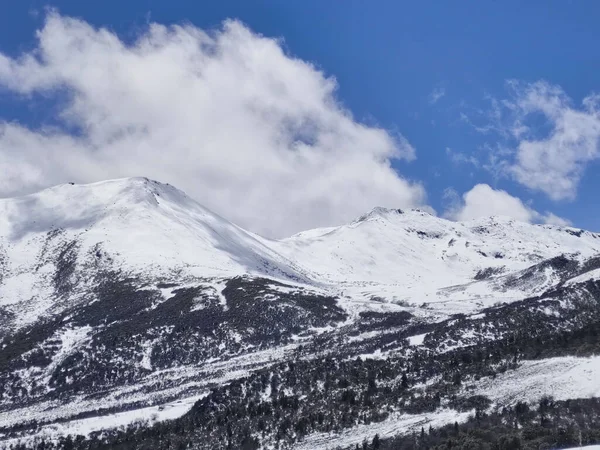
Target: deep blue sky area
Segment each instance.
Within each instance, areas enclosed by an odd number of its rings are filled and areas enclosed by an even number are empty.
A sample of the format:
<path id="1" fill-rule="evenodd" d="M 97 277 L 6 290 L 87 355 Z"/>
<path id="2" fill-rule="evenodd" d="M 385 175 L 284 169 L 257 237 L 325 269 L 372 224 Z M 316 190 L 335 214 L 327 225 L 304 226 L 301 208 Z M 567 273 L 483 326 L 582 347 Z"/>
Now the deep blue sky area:
<path id="1" fill-rule="evenodd" d="M 415 148 L 417 159 L 411 162 L 395 161 L 394 165 L 405 178 L 422 182 L 428 194 L 428 202 L 440 213 L 447 206 L 444 191 L 449 187 L 461 195 L 480 182 L 504 190 L 540 212 L 550 211 L 573 222 L 577 226 L 600 231 L 600 165 L 594 161 L 586 162 L 576 198 L 571 200 L 552 200 L 545 192 L 530 189 L 510 176 L 499 176 L 482 167 L 488 155 L 484 149 L 517 144 L 495 133 L 477 131 L 465 118 L 482 127 L 488 124 L 491 98 L 501 100 L 511 97 L 506 82 L 513 79 L 527 84 L 542 80 L 561 87 L 577 109 L 585 97 L 600 90 L 600 1 L 569 0 L 416 2 L 380 1 L 229 1 L 207 2 L 146 0 L 87 2 L 78 0 L 46 1 L 4 1 L 0 9 L 0 52 L 12 56 L 35 47 L 35 31 L 43 25 L 44 9 L 48 6 L 58 9 L 61 14 L 81 18 L 94 25 L 107 27 L 129 41 L 151 21 L 166 24 L 188 22 L 202 28 L 218 28 L 225 18 L 238 18 L 256 32 L 271 37 L 282 37 L 289 54 L 310 62 L 339 81 L 338 98 L 358 120 L 402 133 Z M 15 101 L 11 96 L 3 95 L 0 99 L 0 117 L 30 123 L 43 122 L 52 112 Z M 457 158 L 457 154 L 478 159 L 481 163 L 473 164 Z M 434 92 L 445 94 L 434 102 L 432 96 Z M 540 134 L 549 131 L 541 126 Z"/>

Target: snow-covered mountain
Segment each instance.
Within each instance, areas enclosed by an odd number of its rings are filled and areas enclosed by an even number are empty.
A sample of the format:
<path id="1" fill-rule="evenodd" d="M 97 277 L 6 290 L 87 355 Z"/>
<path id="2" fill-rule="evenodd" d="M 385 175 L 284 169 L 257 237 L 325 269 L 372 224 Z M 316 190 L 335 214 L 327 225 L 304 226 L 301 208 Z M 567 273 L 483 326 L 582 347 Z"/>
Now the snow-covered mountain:
<path id="1" fill-rule="evenodd" d="M 376 208 L 348 225 L 303 233 L 273 244 L 280 253 L 319 274 L 319 280 L 343 287 L 353 296 L 373 296 L 410 303 L 446 304 L 451 299 L 468 302 L 467 297 L 482 299 L 487 296 L 495 301 L 500 297 L 517 299 L 546 289 L 556 281 L 554 271 L 550 268 L 528 286 L 522 284 L 512 289 L 506 285 L 499 289 L 492 287 L 509 276 L 543 261 L 567 253 L 576 259 L 582 261 L 600 252 L 600 234 L 576 229 L 546 225 L 533 225 L 505 217 L 492 217 L 461 223 L 438 218 L 420 210 L 405 211 Z M 460 306 L 463 311 L 467 305 Z"/>
<path id="2" fill-rule="evenodd" d="M 94 282 L 93 278 L 99 270 L 116 270 L 150 280 L 190 277 L 230 277 L 244 274 L 271 275 L 285 279 L 306 279 L 301 269 L 269 247 L 269 242 L 234 225 L 206 209 L 174 187 L 143 178 L 131 178 L 84 185 L 65 184 L 23 197 L 0 200 L 0 260 L 2 264 L 0 283 L 0 304 L 10 311 L 20 311 L 15 316 L 16 325 L 28 323 L 47 312 L 52 312 L 58 307 L 56 301 L 66 290 L 70 298 L 89 289 Z M 31 314 L 22 314 L 25 309 Z"/>
<path id="3" fill-rule="evenodd" d="M 489 274 L 512 273 L 566 252 L 584 260 L 600 251 L 600 235 L 570 228 L 532 225 L 499 216 L 465 223 L 447 221 L 418 210 L 405 211 L 376 208 L 350 224 L 332 228 L 311 230 L 280 241 L 268 240 L 238 227 L 208 210 L 174 187 L 143 178 L 130 178 L 83 185 L 65 184 L 23 197 L 0 200 L 0 249 L 1 261 L 0 304 L 9 311 L 20 311 L 14 317 L 16 325 L 25 324 L 55 310 L 66 285 L 70 299 L 89 289 L 98 270 L 117 270 L 151 281 L 180 281 L 186 278 L 226 278 L 241 275 L 264 276 L 332 289 L 341 288 L 355 296 L 388 296 L 407 302 L 445 300 L 448 294 L 442 288 L 472 283 L 478 272 L 487 270 Z"/>
<path id="4" fill-rule="evenodd" d="M 32 435 L 82 434 L 146 417 L 172 418 L 219 386 L 279 370 L 277 363 L 288 360 L 306 366 L 305 374 L 334 370 L 333 376 L 346 376 L 345 362 L 361 356 L 362 370 L 380 372 L 384 363 L 386 386 L 402 385 L 401 399 L 410 392 L 412 401 L 399 400 L 384 416 L 368 419 L 378 426 L 344 423 L 344 433 L 327 437 L 316 424 L 311 432 L 277 437 L 284 444 L 314 447 L 360 443 L 343 435 L 369 437 L 377 428 L 392 436 L 413 429 L 401 426 L 417 397 L 428 396 L 453 370 L 445 358 L 481 347 L 495 354 L 488 376 L 505 363 L 517 372 L 535 374 L 528 367 L 543 367 L 550 375 L 555 362 L 517 364 L 516 360 L 536 356 L 573 357 L 573 351 L 548 353 L 538 342 L 568 341 L 594 327 L 599 316 L 600 234 L 573 228 L 522 223 L 502 216 L 461 223 L 445 220 L 418 210 L 406 211 L 376 208 L 347 225 L 306 231 L 277 242 L 255 235 L 214 214 L 174 187 L 139 177 L 83 185 L 65 184 L 23 197 L 0 200 L 0 436 L 6 445 Z M 471 391 L 483 395 L 495 386 L 489 409 L 515 397 L 509 375 L 490 385 L 480 369 L 467 365 L 464 378 L 472 377 Z M 574 360 L 569 363 L 586 395 L 600 395 L 585 374 L 596 362 Z M 442 397 L 439 414 L 426 423 L 440 423 L 453 417 L 454 399 Z M 266 433 L 243 437 L 274 445 L 276 436 Z M 336 359 L 337 369 L 318 368 L 327 355 Z M 310 390 L 303 398 L 313 399 L 313 414 L 319 412 L 318 395 Z M 560 391 L 565 400 L 583 394 L 579 390 Z M 270 394 L 262 390 L 256 402 L 268 401 Z M 204 414 L 199 401 L 190 414 Z M 408 373 L 411 367 L 411 388 L 401 376 Z M 453 398 L 463 394 L 456 383 Z M 523 401 L 538 401 L 534 396 L 522 396 Z M 199 442 L 207 437 L 197 430 Z"/>

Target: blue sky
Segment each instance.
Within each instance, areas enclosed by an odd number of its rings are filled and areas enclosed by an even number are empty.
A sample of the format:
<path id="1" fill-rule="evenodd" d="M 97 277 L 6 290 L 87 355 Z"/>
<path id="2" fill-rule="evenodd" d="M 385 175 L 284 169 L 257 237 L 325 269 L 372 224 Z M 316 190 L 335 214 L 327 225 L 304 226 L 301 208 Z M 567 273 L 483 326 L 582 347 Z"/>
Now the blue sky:
<path id="1" fill-rule="evenodd" d="M 50 4 L 62 18 L 74 17 L 94 27 L 106 27 L 127 45 L 136 41 L 152 22 L 168 25 L 186 23 L 203 30 L 219 30 L 226 18 L 238 19 L 254 33 L 284 40 L 280 43 L 287 55 L 310 63 L 327 76 L 338 80 L 334 98 L 350 111 L 356 122 L 387 130 L 391 136 L 402 135 L 414 149 L 416 158 L 388 159 L 405 182 L 420 184 L 427 196 L 420 199 L 441 215 L 469 219 L 481 213 L 507 213 L 516 208 L 516 217 L 536 222 L 549 221 L 550 213 L 588 229 L 600 230 L 598 158 L 599 122 L 594 92 L 600 92 L 600 60 L 598 56 L 600 4 L 594 1 L 412 2 L 232 1 L 214 2 L 149 1 L 109 2 L 58 1 Z M 42 29 L 47 18 L 47 2 L 25 1 L 4 4 L 0 22 L 0 52 L 7 58 L 16 58 L 37 48 L 36 31 Z M 65 99 L 64 93 L 28 92 L 5 86 L 0 91 L 0 119 L 40 132 L 42 126 L 57 125 L 56 115 Z M 260 224 L 240 216 L 233 218 L 266 234 L 278 234 L 278 230 L 267 230 Z M 343 211 L 337 215 L 315 218 L 314 226 L 346 219 Z M 31 176 L 32 186 L 45 184 L 47 178 Z M 465 197 L 476 185 L 490 186 Z M 528 130 L 521 134 L 515 130 L 523 124 Z M 47 183 L 61 180 L 59 175 L 48 178 Z M 222 214 L 230 216 L 228 208 L 222 207 Z M 391 199 L 382 193 L 382 201 Z M 497 209 L 486 207 L 498 203 Z"/>

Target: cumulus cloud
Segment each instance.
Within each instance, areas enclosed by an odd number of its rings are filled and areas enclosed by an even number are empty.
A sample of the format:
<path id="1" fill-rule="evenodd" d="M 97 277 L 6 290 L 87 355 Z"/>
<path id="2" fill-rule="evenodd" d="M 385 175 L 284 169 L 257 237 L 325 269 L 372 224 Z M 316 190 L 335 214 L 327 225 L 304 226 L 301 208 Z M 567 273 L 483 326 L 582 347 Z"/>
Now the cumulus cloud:
<path id="1" fill-rule="evenodd" d="M 507 83 L 510 93 L 508 98 L 500 100 L 487 96 L 491 108 L 478 114 L 487 124 L 481 125 L 463 113 L 462 120 L 484 134 L 496 133 L 501 140 L 494 145 L 487 145 L 491 164 L 482 164 L 483 169 L 489 169 L 493 174 L 511 178 L 530 189 L 544 193 L 553 200 L 575 200 L 578 187 L 587 165 L 600 157 L 600 95 L 593 93 L 583 99 L 580 105 L 576 105 L 561 87 L 544 81 L 529 83 L 512 80 Z"/>
<path id="2" fill-rule="evenodd" d="M 518 198 L 511 195 L 503 190 L 496 190 L 486 184 L 477 184 L 469 191 L 463 194 L 462 198 L 452 189 L 446 190 L 444 197 L 449 205 L 444 216 L 454 220 L 464 221 L 476 219 L 481 217 L 496 216 L 507 216 L 520 221 L 532 223 L 534 222 L 565 226 L 571 223 L 567 220 L 559 217 L 551 213 L 540 213 L 525 204 Z"/>
<path id="3" fill-rule="evenodd" d="M 523 86 L 514 83 L 517 99 L 512 105 L 516 109 L 518 119 L 515 123 L 513 132 L 519 141 L 516 153 L 516 160 L 511 169 L 516 180 L 527 187 L 544 192 L 553 200 L 572 199 L 576 197 L 577 188 L 587 163 L 600 157 L 600 109 L 597 95 L 588 96 L 583 100 L 581 108 L 576 107 L 561 88 L 544 82 L 539 82 Z M 537 114 L 543 116 L 551 130 L 546 136 L 538 137 L 533 129 L 525 124 L 527 118 Z"/>
<path id="4" fill-rule="evenodd" d="M 356 121 L 336 98 L 336 81 L 310 64 L 284 53 L 279 41 L 258 35 L 237 21 L 226 21 L 219 30 L 207 31 L 188 25 L 168 27 L 153 23 L 133 43 L 126 43 L 109 30 L 94 28 L 85 22 L 50 12 L 37 36 L 37 48 L 14 59 L 0 53 L 0 88 L 18 95 L 22 100 L 41 95 L 58 109 L 56 121 L 35 128 L 6 119 L 0 121 L 0 195 L 12 195 L 67 181 L 84 182 L 127 176 L 145 176 L 177 185 L 208 207 L 243 226 L 268 236 L 283 236 L 306 228 L 345 222 L 375 206 L 410 207 L 423 204 L 426 195 L 421 185 L 402 178 L 390 165 L 394 159 L 414 160 L 415 150 L 402 135 Z"/>

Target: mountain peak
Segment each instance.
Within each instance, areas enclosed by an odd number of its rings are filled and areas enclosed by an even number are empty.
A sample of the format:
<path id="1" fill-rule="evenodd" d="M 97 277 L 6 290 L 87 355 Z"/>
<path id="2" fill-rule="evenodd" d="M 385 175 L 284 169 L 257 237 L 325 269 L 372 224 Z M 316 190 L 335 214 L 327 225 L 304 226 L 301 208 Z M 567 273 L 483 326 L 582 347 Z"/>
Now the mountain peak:
<path id="1" fill-rule="evenodd" d="M 54 253 L 60 255 L 64 245 L 69 245 L 73 260 L 82 261 L 86 265 L 104 263 L 112 270 L 136 271 L 141 275 L 163 276 L 184 269 L 189 276 L 228 276 L 246 274 L 276 275 L 281 278 L 303 279 L 303 275 L 283 256 L 278 254 L 258 237 L 240 228 L 201 205 L 173 186 L 142 177 L 134 177 L 84 184 L 67 183 L 21 197 L 0 200 L 0 258 L 4 252 L 9 252 L 15 260 L 28 261 L 29 267 L 35 267 L 38 255 L 55 246 Z"/>
<path id="2" fill-rule="evenodd" d="M 137 177 L 104 181 L 88 184 L 77 184 L 72 182 L 55 186 L 24 196 L 0 200 L 0 216 L 5 220 L 0 220 L 0 235 L 4 235 L 13 240 L 29 234 L 56 229 L 86 229 L 111 215 L 122 216 L 136 209 L 158 206 L 157 198 L 168 193 L 176 191 L 180 197 L 185 198 L 185 194 L 169 186 L 145 178 Z"/>
<path id="3" fill-rule="evenodd" d="M 73 192 L 73 189 L 77 189 L 101 196 L 104 194 L 136 201 L 149 199 L 148 194 L 155 196 L 167 192 L 177 192 L 182 196 L 188 197 L 186 194 L 170 185 L 153 180 L 146 177 L 129 177 L 125 178 L 114 179 L 84 184 L 79 184 L 72 182 L 65 184 L 59 185 L 48 190 L 58 190 L 65 191 L 67 195 Z"/>
<path id="4" fill-rule="evenodd" d="M 386 217 L 392 215 L 399 215 L 404 214 L 404 211 L 400 209 L 394 209 L 377 206 L 367 213 L 362 215 L 353 221 L 352 223 L 359 223 L 364 222 L 370 219 L 381 217 Z"/>
<path id="5" fill-rule="evenodd" d="M 421 216 L 426 216 L 435 217 L 429 212 L 423 209 L 413 208 L 405 210 L 401 209 L 388 208 L 377 206 L 367 213 L 362 215 L 353 221 L 351 224 L 356 224 L 364 222 L 370 220 L 380 218 L 387 218 L 387 219 L 403 215 L 414 216 L 416 215 Z"/>

